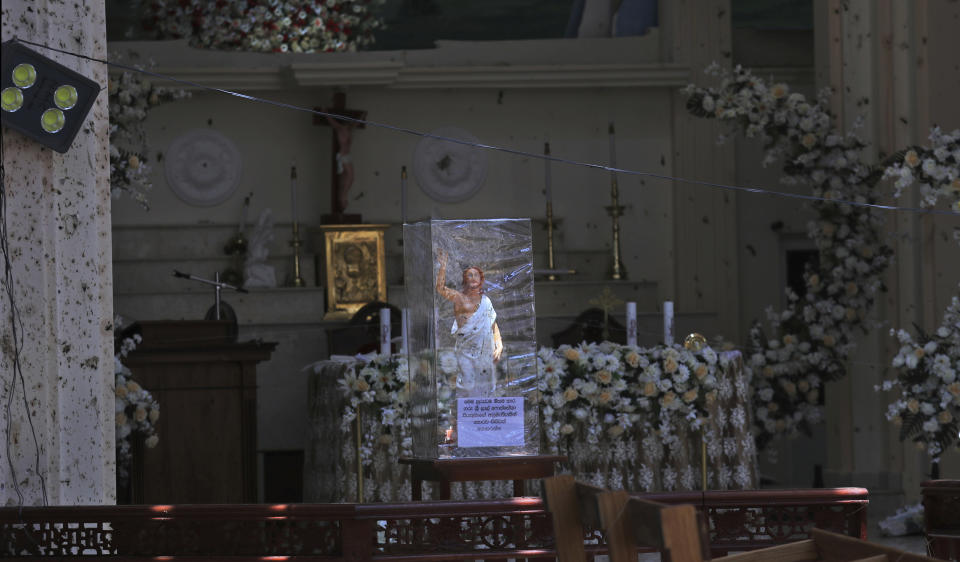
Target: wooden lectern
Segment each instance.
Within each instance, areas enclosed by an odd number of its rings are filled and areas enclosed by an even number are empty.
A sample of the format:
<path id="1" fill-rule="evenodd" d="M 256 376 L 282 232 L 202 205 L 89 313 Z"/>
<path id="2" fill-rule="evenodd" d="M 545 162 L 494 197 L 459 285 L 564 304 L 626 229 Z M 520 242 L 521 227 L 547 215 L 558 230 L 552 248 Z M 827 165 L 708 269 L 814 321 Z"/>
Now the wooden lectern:
<path id="1" fill-rule="evenodd" d="M 143 449 L 142 470 L 132 475 L 132 499 L 134 503 L 159 504 L 216 503 L 257 503 L 256 420 L 256 364 L 269 359 L 277 344 L 254 341 L 237 343 L 230 337 L 228 321 L 154 321 L 138 323 L 144 341 L 124 359 L 135 380 L 152 393 L 161 408 L 157 425 L 159 444 L 153 449 Z"/>

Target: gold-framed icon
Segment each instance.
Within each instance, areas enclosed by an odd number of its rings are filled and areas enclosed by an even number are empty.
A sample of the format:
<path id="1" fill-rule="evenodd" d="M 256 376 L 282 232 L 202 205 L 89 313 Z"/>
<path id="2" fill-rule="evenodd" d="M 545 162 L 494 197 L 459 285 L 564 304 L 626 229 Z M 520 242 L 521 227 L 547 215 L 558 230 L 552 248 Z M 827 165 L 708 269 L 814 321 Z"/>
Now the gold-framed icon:
<path id="1" fill-rule="evenodd" d="M 355 224 L 351 225 L 320 225 L 324 240 L 326 297 L 326 312 L 323 320 L 347 320 L 366 304 L 376 301 L 387 302 L 387 292 L 385 262 L 385 231 L 389 224 Z"/>

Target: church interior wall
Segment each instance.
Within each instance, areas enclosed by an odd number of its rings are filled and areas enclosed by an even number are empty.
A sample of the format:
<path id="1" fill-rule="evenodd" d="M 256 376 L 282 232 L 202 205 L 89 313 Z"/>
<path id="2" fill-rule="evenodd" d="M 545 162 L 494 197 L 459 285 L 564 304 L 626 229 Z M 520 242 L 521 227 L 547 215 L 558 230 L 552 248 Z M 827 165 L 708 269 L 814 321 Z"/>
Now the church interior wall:
<path id="1" fill-rule="evenodd" d="M 347 106 L 368 110 L 368 119 L 422 131 L 450 125 L 468 130 L 483 142 L 539 154 L 548 139 L 554 156 L 604 164 L 609 160 L 606 121 L 616 121 L 618 166 L 667 174 L 672 172 L 672 88 L 394 88 L 382 86 L 347 86 Z M 234 196 L 215 208 L 197 208 L 184 204 L 167 189 L 160 164 L 155 170 L 151 212 L 145 213 L 129 200 L 114 201 L 115 233 L 153 227 L 159 239 L 176 230 L 206 228 L 204 246 L 215 252 L 220 239 L 239 218 L 243 196 L 253 191 L 250 222 L 263 207 L 272 207 L 277 226 L 271 256 L 281 280 L 289 268 L 289 163 L 296 159 L 299 173 L 299 219 L 309 227 L 318 224 L 321 213 L 329 212 L 330 130 L 312 126 L 310 116 L 213 94 L 195 93 L 192 99 L 154 109 L 146 123 L 152 144 L 162 150 L 177 135 L 191 128 L 211 126 L 233 138 L 243 155 L 244 175 Z M 543 164 L 540 160 L 490 151 L 483 189 L 461 204 L 436 203 L 418 188 L 412 169 L 417 137 L 370 127 L 354 133 L 353 156 L 357 174 L 348 211 L 361 213 L 366 222 L 387 224 L 390 301 L 402 305 L 399 169 L 405 165 L 410 172 L 407 188 L 407 218 L 543 217 Z M 677 334 L 698 331 L 743 343 L 751 322 L 764 317 L 765 306 L 782 307 L 786 250 L 813 248 L 805 227 L 812 214 L 790 199 L 745 194 L 738 199 L 736 239 L 717 241 L 737 245 L 739 277 L 737 333 L 725 333 L 716 314 L 709 310 L 677 317 Z M 299 414 L 307 363 L 327 356 L 321 323 L 322 291 L 315 292 L 299 298 L 313 301 L 316 323 L 304 317 L 302 308 L 284 321 L 285 306 L 274 307 L 270 319 L 255 308 L 239 309 L 242 337 L 257 337 L 280 342 L 274 360 L 261 367 L 260 449 L 297 449 L 307 419 Z M 641 311 L 641 331 L 657 332 L 658 303 L 673 293 L 675 256 L 672 188 L 661 180 L 619 175 L 621 202 L 625 204 L 623 257 L 631 280 L 647 282 L 648 308 Z M 609 204 L 609 176 L 606 172 L 557 163 L 552 166 L 555 217 L 562 219 L 558 231 L 558 265 L 578 268 L 578 279 L 601 280 L 610 252 L 609 220 L 602 206 Z M 773 75 L 813 98 L 812 31 L 783 34 L 734 31 L 734 61 L 755 67 L 762 76 Z M 960 121 L 951 93 L 960 82 L 944 28 L 956 8 L 931 2 L 930 116 L 950 130 Z M 781 485 L 811 485 L 814 465 L 838 464 L 825 451 L 826 427 L 819 427 L 814 437 L 782 443 L 776 465 L 761 459 L 764 474 Z M 780 184 L 778 166 L 763 168 L 758 142 L 735 139 L 735 183 L 801 193 L 804 188 Z M 935 219 L 935 296 L 938 315 L 955 292 L 960 269 L 946 219 Z M 334 90 L 326 87 L 298 87 L 255 94 L 310 108 L 329 101 Z M 537 308 L 542 314 L 538 335 L 541 345 L 566 321 Z M 543 233 L 534 233 L 537 266 L 544 266 Z M 868 439 L 883 440 L 890 429 L 870 424 Z M 585 309 L 594 289 L 582 288 L 574 308 Z M 223 263 L 223 256 L 193 256 L 199 266 Z M 865 354 L 879 355 L 882 342 L 866 343 Z M 315 285 L 312 260 L 307 260 L 307 285 Z M 298 289 L 276 289 L 271 294 L 287 298 Z M 698 69 L 691 69 L 691 80 L 706 81 Z M 856 392 L 866 392 L 870 382 L 854 383 Z M 947 455 L 944 468 L 956 460 Z M 869 456 L 886 459 L 882 451 Z"/>
<path id="2" fill-rule="evenodd" d="M 126 197 L 113 202 L 117 313 L 129 319 L 200 318 L 213 300 L 206 290 L 173 278 L 168 270 L 176 268 L 207 278 L 230 263 L 220 250 L 240 220 L 243 197 L 252 192 L 248 226 L 268 206 L 276 222 L 270 260 L 282 285 L 291 270 L 289 165 L 295 160 L 298 170 L 298 218 L 305 228 L 315 227 L 329 210 L 331 129 L 313 126 L 311 115 L 205 92 L 194 92 L 192 98 L 154 108 L 145 124 L 152 149 L 162 153 L 176 137 L 192 129 L 210 127 L 230 137 L 242 154 L 243 170 L 239 186 L 229 199 L 214 207 L 195 207 L 180 200 L 167 186 L 162 162 L 155 162 L 149 212 Z M 673 91 L 667 88 L 476 88 L 406 89 L 354 86 L 345 89 L 348 107 L 365 109 L 369 120 L 426 132 L 445 126 L 464 128 L 484 143 L 539 154 L 547 140 L 555 157 L 607 165 L 609 158 L 608 120 L 616 123 L 617 166 L 628 169 L 670 174 L 670 109 Z M 353 132 L 352 158 L 357 172 L 347 212 L 362 214 L 364 222 L 390 224 L 387 234 L 388 301 L 403 306 L 400 192 L 400 168 L 407 165 L 407 219 L 531 217 L 540 227 L 535 235 L 535 266 L 546 267 L 545 235 L 541 231 L 545 213 L 543 160 L 488 150 L 488 166 L 481 190 L 468 200 L 454 204 L 437 203 L 419 188 L 412 168 L 418 137 L 370 126 Z M 327 357 L 322 289 L 316 286 L 315 246 L 308 246 L 304 267 L 308 287 L 267 289 L 246 295 L 225 294 L 238 316 L 241 339 L 259 338 L 279 343 L 272 359 L 258 368 L 258 448 L 262 451 L 302 449 L 306 430 L 306 365 Z M 672 194 L 666 181 L 620 174 L 620 202 L 627 207 L 622 220 L 622 255 L 631 281 L 639 282 L 642 341 L 651 345 L 658 341 L 660 284 L 672 266 Z M 554 216 L 560 220 L 557 233 L 557 266 L 577 268 L 573 282 L 602 281 L 611 253 L 610 219 L 603 207 L 610 204 L 610 174 L 604 171 L 555 162 L 551 167 Z M 545 345 L 599 294 L 602 283 L 579 287 L 564 285 L 559 296 L 538 307 L 538 340 Z M 250 93 L 301 107 L 315 107 L 331 101 L 333 90 L 320 86 Z M 677 327 L 710 330 L 713 319 L 705 314 L 701 319 L 680 319 Z"/>

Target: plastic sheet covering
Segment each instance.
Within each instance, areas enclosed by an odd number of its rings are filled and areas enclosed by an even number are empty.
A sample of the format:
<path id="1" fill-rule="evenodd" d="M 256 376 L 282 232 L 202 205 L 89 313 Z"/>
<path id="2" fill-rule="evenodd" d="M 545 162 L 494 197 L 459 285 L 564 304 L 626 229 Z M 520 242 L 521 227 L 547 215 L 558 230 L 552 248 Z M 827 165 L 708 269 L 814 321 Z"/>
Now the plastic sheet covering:
<path id="1" fill-rule="evenodd" d="M 414 455 L 420 458 L 449 458 L 539 455 L 538 407 L 530 399 L 538 389 L 531 226 L 529 219 L 493 219 L 489 220 L 436 220 L 404 225 L 405 283 L 409 312 L 408 341 L 410 384 L 410 409 Z"/>

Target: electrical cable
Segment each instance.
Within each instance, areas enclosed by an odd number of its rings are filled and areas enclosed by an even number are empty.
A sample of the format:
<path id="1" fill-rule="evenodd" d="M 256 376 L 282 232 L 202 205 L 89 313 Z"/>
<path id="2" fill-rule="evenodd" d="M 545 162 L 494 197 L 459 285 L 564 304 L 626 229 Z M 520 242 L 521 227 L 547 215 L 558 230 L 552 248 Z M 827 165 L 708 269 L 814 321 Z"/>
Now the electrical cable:
<path id="1" fill-rule="evenodd" d="M 475 148 L 589 168 L 632 176 L 644 177 L 747 193 L 777 196 L 802 200 L 883 210 L 952 216 L 960 218 L 960 213 L 942 209 L 909 207 L 827 198 L 810 195 L 769 190 L 761 188 L 727 184 L 628 169 L 536 153 L 489 144 L 479 143 L 422 132 L 414 129 L 327 112 L 249 95 L 227 89 L 203 85 L 199 83 L 131 66 L 81 54 L 14 37 L 12 40 L 75 57 L 207 91 L 229 95 L 250 101 L 368 126 L 424 138 L 431 138 Z"/>
<path id="2" fill-rule="evenodd" d="M 6 453 L 12 486 L 17 496 L 18 517 L 26 537 L 37 547 L 39 552 L 40 546 L 23 517 L 25 498 L 19 484 L 19 480 L 13 459 L 12 440 L 12 420 L 14 399 L 18 379 L 23 390 L 24 413 L 28 421 L 35 447 L 34 471 L 40 483 L 43 506 L 48 506 L 49 502 L 44 474 L 40 467 L 40 448 L 27 396 L 28 390 L 22 370 L 21 353 L 24 336 L 22 318 L 16 302 L 13 269 L 10 257 L 7 211 L 8 205 L 6 185 L 4 143 L 5 139 L 0 127 L 0 253 L 3 263 L 3 273 L 0 282 L 3 287 L 3 292 L 10 307 L 9 318 L 10 322 L 11 372 L 8 388 L 9 393 L 5 406 L 5 420 L 6 424 L 4 428 Z"/>

